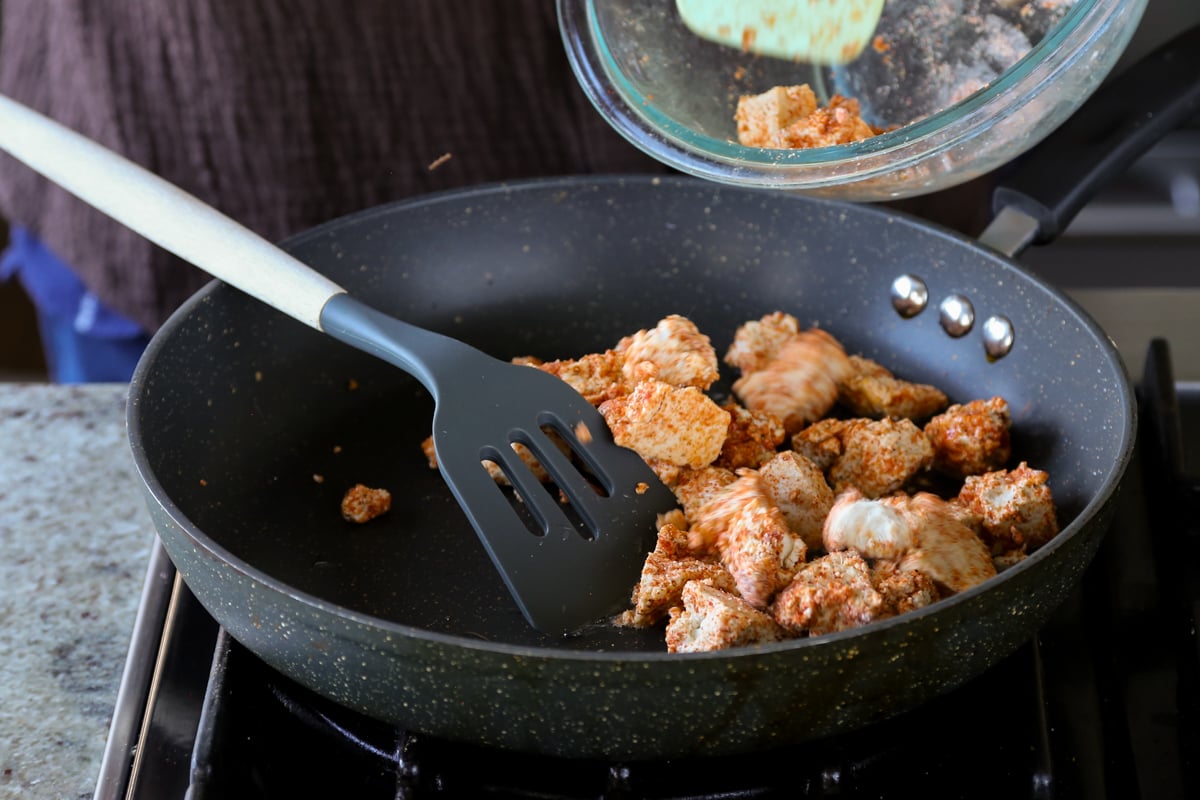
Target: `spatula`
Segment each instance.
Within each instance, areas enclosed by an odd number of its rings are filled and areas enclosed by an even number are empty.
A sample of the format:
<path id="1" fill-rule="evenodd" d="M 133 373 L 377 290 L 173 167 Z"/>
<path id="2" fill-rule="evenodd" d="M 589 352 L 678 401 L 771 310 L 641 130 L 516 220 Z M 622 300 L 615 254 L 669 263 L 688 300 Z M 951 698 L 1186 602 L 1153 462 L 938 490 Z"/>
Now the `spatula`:
<path id="1" fill-rule="evenodd" d="M 298 320 L 412 373 L 434 396 L 433 438 L 440 470 L 529 623 L 545 633 L 565 634 L 619 611 L 627 602 L 646 554 L 654 548 L 656 514 L 675 507 L 674 496 L 635 452 L 616 445 L 600 413 L 565 382 L 540 370 L 497 360 L 463 343 L 388 316 L 351 297 L 340 286 L 187 193 L 98 144 L 5 97 L 0 97 L 0 148 L 97 209 L 188 262 Z M 555 490 L 540 483 L 511 446 L 518 442 L 529 449 L 568 501 L 562 504 Z M 531 525 L 480 464 L 484 459 L 498 465 L 520 496 Z M 586 473 L 556 447 L 545 431 L 555 431 L 586 466 Z M 419 454 L 419 442 L 380 443 L 381 447 L 411 448 Z"/>
<path id="2" fill-rule="evenodd" d="M 886 0 L 739 0 L 676 0 L 677 8 L 683 21 L 697 36 L 753 53 L 813 64 L 836 65 L 853 61 L 873 38 Z"/>

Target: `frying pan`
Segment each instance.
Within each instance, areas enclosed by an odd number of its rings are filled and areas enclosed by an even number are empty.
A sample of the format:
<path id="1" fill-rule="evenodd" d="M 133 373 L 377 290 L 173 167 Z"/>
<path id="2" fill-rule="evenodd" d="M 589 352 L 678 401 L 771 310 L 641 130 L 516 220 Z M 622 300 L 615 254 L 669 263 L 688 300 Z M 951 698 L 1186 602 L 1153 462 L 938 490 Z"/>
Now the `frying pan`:
<path id="1" fill-rule="evenodd" d="M 490 746 L 562 756 L 634 759 L 734 753 L 768 748 L 862 727 L 912 708 L 982 672 L 1030 638 L 1073 587 L 1099 545 L 1133 446 L 1135 406 L 1123 365 L 1103 332 L 1063 294 L 982 244 L 891 210 L 713 185 L 688 178 L 615 177 L 525 181 L 422 197 L 341 218 L 288 240 L 286 249 L 387 313 L 466 341 L 497 356 L 573 357 L 601 349 L 673 312 L 689 316 L 722 350 L 742 322 L 781 309 L 837 335 L 848 351 L 874 358 L 904 377 L 938 385 L 957 401 L 1002 394 L 1012 406 L 1014 456 L 1049 472 L 1063 530 L 1048 545 L 991 581 L 911 614 L 833 635 L 712 653 L 673 655 L 663 652 L 662 633 L 597 625 L 570 638 L 549 638 L 528 627 L 443 482 L 421 455 L 433 405 L 416 381 L 214 282 L 186 303 L 155 336 L 133 377 L 128 418 L 133 452 L 160 538 L 190 589 L 230 634 L 278 671 L 349 707 L 419 732 Z M 1001 314 L 1013 324 L 1012 351 L 998 359 L 986 351 L 980 324 L 961 337 L 947 334 L 935 306 L 951 295 L 968 298 L 979 321 Z M 389 487 L 397 498 L 392 513 L 360 528 L 339 519 L 340 493 L 355 483 Z M 921 277 L 929 289 L 930 308 L 908 318 L 894 308 L 890 286 L 904 273 Z M 1060 186 L 1046 215 L 1061 218 L 1080 195 Z"/>

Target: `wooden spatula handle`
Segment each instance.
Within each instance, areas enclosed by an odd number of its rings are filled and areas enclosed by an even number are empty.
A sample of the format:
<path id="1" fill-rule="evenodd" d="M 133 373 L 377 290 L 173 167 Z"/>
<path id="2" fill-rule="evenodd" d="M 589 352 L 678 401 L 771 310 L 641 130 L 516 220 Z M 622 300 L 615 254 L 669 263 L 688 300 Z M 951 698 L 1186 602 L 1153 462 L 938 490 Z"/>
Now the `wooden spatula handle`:
<path id="1" fill-rule="evenodd" d="M 304 323 L 320 330 L 320 311 L 331 297 L 345 290 L 253 232 L 158 176 L 58 123 L 6 97 L 0 95 L 0 148 L 91 206 L 190 263 Z"/>

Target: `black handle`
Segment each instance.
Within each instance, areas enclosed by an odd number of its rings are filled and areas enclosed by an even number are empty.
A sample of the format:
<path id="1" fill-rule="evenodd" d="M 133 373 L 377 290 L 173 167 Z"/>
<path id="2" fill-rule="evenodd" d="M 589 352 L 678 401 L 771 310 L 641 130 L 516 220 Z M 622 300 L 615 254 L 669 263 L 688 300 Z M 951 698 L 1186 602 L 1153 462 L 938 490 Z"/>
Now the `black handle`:
<path id="1" fill-rule="evenodd" d="M 1164 136 L 1200 110 L 1200 26 L 1172 39 L 1142 59 L 1097 92 L 1074 115 L 1015 165 L 1013 172 L 1003 178 L 992 194 L 994 214 L 1011 207 L 1035 219 L 1039 227 L 1032 241 L 1041 244 L 1057 237 L 1090 199 L 1111 180 L 1118 176 Z"/>

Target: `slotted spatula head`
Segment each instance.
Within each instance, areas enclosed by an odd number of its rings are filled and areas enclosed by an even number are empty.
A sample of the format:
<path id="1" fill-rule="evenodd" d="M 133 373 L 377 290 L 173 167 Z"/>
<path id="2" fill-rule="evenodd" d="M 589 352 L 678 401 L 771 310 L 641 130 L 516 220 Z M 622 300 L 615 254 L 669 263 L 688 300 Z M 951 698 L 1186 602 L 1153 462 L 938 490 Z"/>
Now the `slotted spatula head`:
<path id="1" fill-rule="evenodd" d="M 756 54 L 814 64 L 833 65 L 847 63 L 855 59 L 872 39 L 881 16 L 885 0 L 731 0 L 675 0 L 681 18 L 690 30 L 703 38 Z"/>
<path id="2" fill-rule="evenodd" d="M 402 323 L 343 295 L 329 300 L 321 320 L 324 331 L 416 374 L 434 396 L 433 440 L 439 469 L 530 624 L 545 633 L 564 634 L 602 620 L 627 607 L 646 555 L 655 547 L 657 515 L 676 507 L 676 498 L 637 453 L 616 444 L 601 414 L 566 382 L 543 371 L 498 360 L 460 342 Z M 551 478 L 544 485 L 512 446 L 523 445 Z M 501 489 L 483 463 L 496 464 L 513 489 Z"/>

